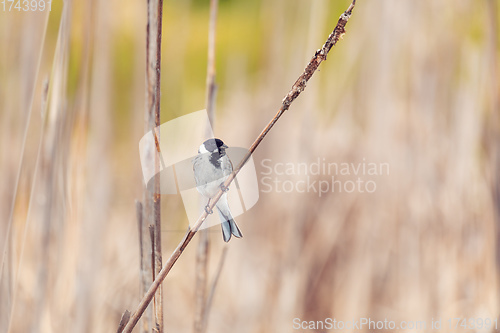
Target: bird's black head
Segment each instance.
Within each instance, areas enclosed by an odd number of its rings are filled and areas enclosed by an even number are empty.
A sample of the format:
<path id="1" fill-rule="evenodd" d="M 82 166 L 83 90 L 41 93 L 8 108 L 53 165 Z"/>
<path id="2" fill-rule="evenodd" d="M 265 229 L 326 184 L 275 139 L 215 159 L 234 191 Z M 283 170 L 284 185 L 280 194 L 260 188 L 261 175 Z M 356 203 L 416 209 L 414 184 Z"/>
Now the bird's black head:
<path id="1" fill-rule="evenodd" d="M 225 142 L 217 138 L 207 139 L 202 145 L 200 145 L 198 152 L 201 153 L 213 153 L 217 152 L 217 153 L 222 155 L 225 153 L 225 149 L 229 147 L 223 143 Z"/>

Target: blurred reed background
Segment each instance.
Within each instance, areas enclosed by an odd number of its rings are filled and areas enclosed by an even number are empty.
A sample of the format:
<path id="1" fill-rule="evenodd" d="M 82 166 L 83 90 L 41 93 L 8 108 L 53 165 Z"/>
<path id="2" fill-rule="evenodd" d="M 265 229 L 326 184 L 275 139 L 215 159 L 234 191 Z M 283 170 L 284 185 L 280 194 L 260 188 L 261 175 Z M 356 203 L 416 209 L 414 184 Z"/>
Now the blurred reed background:
<path id="1" fill-rule="evenodd" d="M 245 238 L 231 241 L 212 307 L 207 332 L 294 332 L 292 319 L 321 320 L 331 316 L 345 321 L 367 316 L 375 320 L 425 320 L 456 317 L 495 318 L 499 315 L 498 226 L 500 219 L 500 136 L 498 68 L 498 2 L 494 0 L 359 0 L 345 36 L 254 155 L 260 180 L 267 169 L 260 164 L 297 163 L 388 163 L 389 174 L 361 177 L 376 183 L 375 193 L 337 191 L 328 194 L 264 191 L 256 207 L 237 219 Z M 134 200 L 142 197 L 142 177 L 137 145 L 144 132 L 146 1 L 54 1 L 51 13 L 0 12 L 0 251 L 0 332 L 114 332 L 125 308 L 134 311 L 140 299 L 139 248 Z M 220 0 L 217 30 L 217 68 L 216 135 L 232 146 L 248 147 L 278 109 L 281 101 L 316 49 L 321 47 L 350 0 L 280 0 L 262 1 Z M 181 0 L 164 2 L 161 122 L 204 108 L 209 0 Z M 164 282 L 164 317 L 166 333 L 193 331 L 196 238 L 180 259 Z M 162 197 L 163 256 L 167 258 L 187 230 L 187 220 L 180 196 Z M 224 246 L 218 226 L 210 234 L 209 281 L 213 278 Z M 272 179 L 296 183 L 307 178 L 306 174 L 271 175 Z M 330 180 L 331 174 L 310 175 L 311 181 Z M 356 181 L 356 175 L 342 175 L 338 179 Z"/>

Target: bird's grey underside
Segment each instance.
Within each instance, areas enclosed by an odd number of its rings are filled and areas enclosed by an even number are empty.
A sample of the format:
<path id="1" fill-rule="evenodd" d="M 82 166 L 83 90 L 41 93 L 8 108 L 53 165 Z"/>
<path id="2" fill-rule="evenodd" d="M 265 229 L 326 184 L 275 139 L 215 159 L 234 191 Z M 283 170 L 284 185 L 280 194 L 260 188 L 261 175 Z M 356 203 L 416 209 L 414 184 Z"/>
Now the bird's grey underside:
<path id="1" fill-rule="evenodd" d="M 232 166 L 229 158 L 225 155 L 219 158 L 220 168 L 217 168 L 210 162 L 211 154 L 206 153 L 204 154 L 200 154 L 195 157 L 193 163 L 193 167 L 196 185 L 199 192 L 204 196 L 208 198 L 214 197 L 220 189 L 220 185 L 225 181 L 227 177 L 232 171 Z"/>
<path id="2" fill-rule="evenodd" d="M 217 165 L 215 165 L 210 161 L 213 160 L 213 154 L 207 153 L 196 155 L 193 161 L 193 167 L 197 189 L 205 198 L 212 198 L 217 194 L 220 189 L 221 184 L 225 181 L 227 177 L 233 171 L 231 162 L 227 155 L 224 154 L 217 159 Z M 241 232 L 237 226 L 231 214 L 227 200 L 227 193 L 224 193 L 219 200 L 216 205 L 220 218 L 224 241 L 228 242 L 232 235 L 239 238 L 242 237 Z"/>

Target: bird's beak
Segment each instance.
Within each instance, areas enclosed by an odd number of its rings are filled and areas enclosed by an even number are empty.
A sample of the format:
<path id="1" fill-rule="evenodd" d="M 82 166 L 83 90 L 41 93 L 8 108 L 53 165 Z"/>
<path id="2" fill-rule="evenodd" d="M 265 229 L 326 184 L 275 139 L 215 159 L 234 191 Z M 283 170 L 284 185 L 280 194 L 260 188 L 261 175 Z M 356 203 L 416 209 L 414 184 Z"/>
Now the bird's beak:
<path id="1" fill-rule="evenodd" d="M 225 149 L 229 147 L 225 144 L 223 144 L 222 147 L 223 148 Z"/>

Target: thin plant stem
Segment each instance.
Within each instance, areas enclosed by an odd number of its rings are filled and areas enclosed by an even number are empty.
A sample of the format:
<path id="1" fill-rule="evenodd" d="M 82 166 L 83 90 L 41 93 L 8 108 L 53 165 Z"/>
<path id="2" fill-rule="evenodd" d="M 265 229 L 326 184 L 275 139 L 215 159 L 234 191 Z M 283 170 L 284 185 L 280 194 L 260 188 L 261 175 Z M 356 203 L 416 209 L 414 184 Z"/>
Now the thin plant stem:
<path id="1" fill-rule="evenodd" d="M 146 117 L 146 131 L 153 130 L 155 141 L 155 147 L 159 154 L 153 154 L 155 174 L 159 174 L 160 170 L 160 163 L 164 165 L 161 159 L 159 141 L 161 82 L 161 52 L 162 28 L 163 0 L 147 0 L 147 7 L 148 14 L 146 44 L 146 59 L 147 63 L 146 78 L 146 92 L 147 96 Z M 147 198 L 146 205 L 146 219 L 153 228 L 153 232 L 152 249 L 153 253 L 152 264 L 153 276 L 157 276 L 162 266 L 161 239 L 161 207 L 160 180 L 158 176 L 154 182 L 154 190 L 152 194 L 144 193 Z M 163 333 L 163 293 L 161 285 L 155 297 L 155 327 L 158 333 Z M 146 188 L 144 192 L 148 192 Z"/>
<path id="2" fill-rule="evenodd" d="M 321 49 L 317 50 L 303 72 L 296 81 L 289 92 L 282 101 L 282 105 L 276 114 L 260 134 L 251 146 L 246 154 L 238 165 L 228 177 L 224 183 L 224 187 L 228 188 L 238 173 L 249 159 L 251 155 L 256 149 L 281 116 L 288 110 L 290 106 L 306 87 L 307 83 L 322 62 L 326 60 L 328 54 L 331 49 L 340 39 L 345 33 L 345 27 L 350 17 L 355 6 L 356 0 L 353 0 L 348 9 L 341 15 L 335 28 Z M 207 212 L 212 210 L 225 191 L 219 190 L 215 197 L 212 198 L 207 208 L 200 216 L 192 228 L 188 230 L 184 237 L 166 262 L 164 266 L 156 277 L 147 293 L 145 294 L 138 307 L 131 317 L 131 319 L 125 328 L 124 332 L 130 333 L 155 294 L 164 279 L 183 252 L 207 217 Z"/>
<path id="3" fill-rule="evenodd" d="M 195 288 L 196 305 L 194 325 L 193 329 L 195 333 L 202 333 L 205 329 L 204 324 L 208 315 L 206 306 L 207 302 L 207 282 L 210 241 L 207 229 L 200 231 L 199 243 L 196 255 L 196 281 Z M 206 137 L 210 137 L 215 124 L 215 98 L 217 87 L 215 81 L 216 77 L 215 54 L 216 29 L 218 6 L 218 0 L 210 0 L 210 14 L 208 34 L 207 76 L 206 77 L 206 108 L 209 122 L 206 128 Z"/>
<path id="4" fill-rule="evenodd" d="M 14 183 L 14 189 L 12 197 L 12 202 L 10 203 L 9 216 L 7 222 L 7 230 L 4 235 L 0 235 L 0 245 L 1 249 L 0 258 L 0 283 L 3 276 L 3 272 L 4 264 L 7 259 L 8 247 L 14 216 L 14 210 L 20 182 L 22 174 L 22 170 L 25 163 L 26 150 L 27 141 L 35 97 L 37 87 L 36 83 L 32 91 L 28 105 L 29 105 L 28 112 L 26 116 L 26 120 L 24 130 L 22 137 L 20 161 L 19 160 Z M 37 58 L 35 75 L 34 80 L 35 83 L 39 82 L 39 77 L 42 60 L 44 46 L 47 33 L 47 29 L 49 20 L 49 11 L 47 11 L 43 27 L 43 31 L 40 52 Z M 42 101 L 41 115 L 44 120 L 48 93 L 48 88 L 49 86 L 47 77 L 45 78 L 42 85 Z M 40 145 L 37 149 L 40 150 Z"/>
<path id="5" fill-rule="evenodd" d="M 202 333 L 207 331 L 209 314 L 213 301 L 214 296 L 217 285 L 223 268 L 227 254 L 228 246 L 224 246 L 219 262 L 215 276 L 211 286 L 209 295 L 207 299 L 204 318 L 203 325 L 202 324 L 203 329 Z"/>
<path id="6" fill-rule="evenodd" d="M 150 245 L 150 243 L 145 241 L 147 240 L 145 233 L 148 229 L 147 223 L 144 220 L 143 206 L 141 202 L 137 200 L 136 203 L 136 217 L 138 225 L 139 237 L 140 259 L 140 266 L 141 288 L 141 294 L 144 294 L 147 290 L 148 286 L 148 282 L 152 274 L 151 257 L 146 249 L 152 248 L 146 245 L 146 244 Z M 142 332 L 149 332 L 151 324 L 151 315 L 150 311 L 146 311 L 146 313 L 143 318 Z M 128 316 L 123 316 L 122 319 L 125 318 L 128 322 L 130 315 Z M 126 323 L 121 327 L 121 331 L 125 327 Z M 121 332 L 120 330 L 117 332 Z"/>
<path id="7" fill-rule="evenodd" d="M 130 317 L 130 311 L 126 310 L 122 315 L 117 331 L 117 333 L 121 333 L 123 330 L 127 322 L 129 321 Z"/>
<path id="8" fill-rule="evenodd" d="M 20 276 L 22 275 L 22 265 L 28 234 L 35 195 L 35 190 L 39 183 L 40 174 L 43 174 L 40 167 L 44 156 L 44 144 L 47 139 L 49 113 L 47 108 L 51 107 L 54 114 L 58 102 L 60 102 L 61 91 L 64 80 L 64 65 L 62 65 L 67 55 L 68 34 L 66 33 L 68 29 L 71 14 L 70 9 L 72 4 L 69 0 L 63 7 L 55 52 L 53 61 L 50 84 L 49 86 L 43 86 L 42 99 L 42 104 L 44 108 L 41 113 L 43 119 L 40 133 L 34 172 L 32 178 L 28 209 L 26 216 L 16 274 L 13 281 L 14 285 L 12 300 L 9 318 L 7 326 L 7 332 L 11 331 L 17 298 L 16 294 Z M 13 219 L 15 203 L 26 151 L 26 144 L 33 106 L 36 87 L 35 85 L 31 98 L 29 111 L 23 138 L 21 159 L 18 170 L 16 181 L 15 191 L 13 196 L 6 237 L 9 237 Z M 44 29 L 42 48 L 39 54 L 35 82 L 39 81 L 38 80 L 43 52 L 49 19 L 47 14 Z M 0 266 L 0 280 L 2 276 L 2 270 L 7 248 L 5 245 Z M 58 85 L 58 90 L 52 87 Z M 57 84 L 52 83 L 56 80 Z"/>

